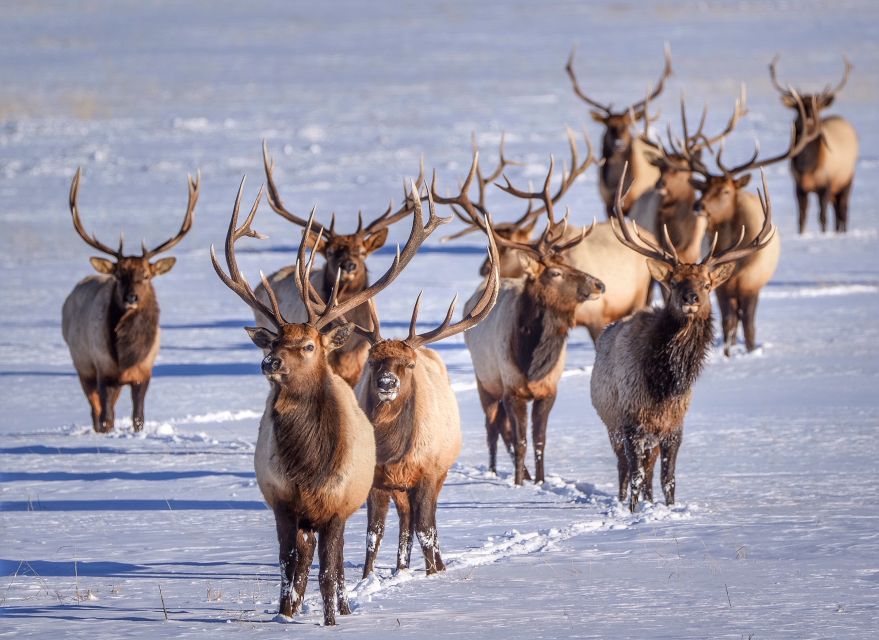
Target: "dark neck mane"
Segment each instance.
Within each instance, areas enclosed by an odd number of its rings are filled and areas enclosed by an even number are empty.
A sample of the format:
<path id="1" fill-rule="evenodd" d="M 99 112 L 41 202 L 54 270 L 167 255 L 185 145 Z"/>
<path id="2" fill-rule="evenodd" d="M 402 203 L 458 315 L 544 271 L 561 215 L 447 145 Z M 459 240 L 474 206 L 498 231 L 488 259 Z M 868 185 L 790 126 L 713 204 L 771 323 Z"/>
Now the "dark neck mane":
<path id="1" fill-rule="evenodd" d="M 823 134 L 807 144 L 803 150 L 797 155 L 790 159 L 795 170 L 800 173 L 807 173 L 817 168 L 819 157 L 820 145 L 824 143 Z M 803 132 L 803 124 L 801 118 L 797 117 L 795 124 L 795 133 L 797 142 L 801 139 Z"/>
<path id="2" fill-rule="evenodd" d="M 124 371 L 139 364 L 149 353 L 154 344 L 159 324 L 159 308 L 154 294 L 139 302 L 137 309 L 131 310 L 125 310 L 118 306 L 114 295 L 109 307 L 108 320 L 110 336 L 111 351 L 120 371 Z"/>
<path id="3" fill-rule="evenodd" d="M 401 393 L 393 403 L 383 403 L 378 400 L 372 390 L 374 386 L 371 376 L 366 382 L 368 391 L 367 407 L 365 412 L 375 427 L 377 464 L 382 465 L 392 464 L 401 461 L 411 448 L 415 433 L 415 410 L 416 384 L 413 378 L 405 395 Z"/>
<path id="4" fill-rule="evenodd" d="M 517 365 L 530 382 L 536 381 L 545 377 L 556 365 L 566 341 L 568 332 L 574 321 L 574 307 L 570 311 L 557 309 L 548 305 L 532 282 L 528 282 L 520 299 L 516 329 L 512 337 L 512 347 Z"/>
<path id="5" fill-rule="evenodd" d="M 696 318 L 689 320 L 678 318 L 666 310 L 659 310 L 657 314 L 656 321 L 649 330 L 647 356 L 645 363 L 645 380 L 649 391 L 655 399 L 662 400 L 687 394 L 701 372 L 709 350 L 713 342 L 713 319 L 710 312 L 706 318 Z"/>

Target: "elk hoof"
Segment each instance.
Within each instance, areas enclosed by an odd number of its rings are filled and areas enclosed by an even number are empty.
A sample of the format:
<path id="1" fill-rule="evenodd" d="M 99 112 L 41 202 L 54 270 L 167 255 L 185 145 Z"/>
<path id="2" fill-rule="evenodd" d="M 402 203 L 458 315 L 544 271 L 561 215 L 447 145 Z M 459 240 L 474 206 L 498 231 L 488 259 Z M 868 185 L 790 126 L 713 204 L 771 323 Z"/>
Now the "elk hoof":
<path id="1" fill-rule="evenodd" d="M 144 417 L 137 417 L 139 418 L 134 418 L 132 422 L 134 431 L 139 433 L 143 429 L 144 425 Z"/>

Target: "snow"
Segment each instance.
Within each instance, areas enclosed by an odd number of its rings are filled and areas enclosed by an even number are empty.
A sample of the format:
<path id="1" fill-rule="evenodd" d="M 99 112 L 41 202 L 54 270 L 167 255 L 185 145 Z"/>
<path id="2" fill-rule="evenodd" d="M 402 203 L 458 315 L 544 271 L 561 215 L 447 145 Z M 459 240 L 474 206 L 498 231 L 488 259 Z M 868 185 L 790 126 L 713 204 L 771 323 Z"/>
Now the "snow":
<path id="1" fill-rule="evenodd" d="M 345 559 L 353 616 L 339 618 L 339 632 L 351 637 L 583 638 L 872 638 L 879 613 L 879 509 L 876 505 L 879 410 L 879 256 L 879 179 L 875 3 L 863 1 L 578 3 L 574 2 L 316 3 L 94 2 L 73 5 L 44 1 L 20 3 L 0 19 L 0 63 L 5 71 L 0 107 L 0 407 L 0 637 L 243 637 L 325 633 L 314 568 L 304 611 L 287 626 L 276 621 L 279 580 L 274 522 L 256 487 L 251 457 L 268 387 L 259 372 L 260 354 L 241 330 L 253 317 L 209 267 L 208 246 L 222 242 L 240 176 L 248 173 L 247 201 L 263 181 L 259 143 L 267 138 L 286 204 L 298 212 L 336 213 L 341 228 L 382 212 L 424 155 L 427 168 L 437 167 L 442 188 L 453 187 L 467 169 L 472 129 L 489 159 L 505 130 L 508 156 L 525 163 L 511 170 L 520 182 L 539 176 L 550 152 L 565 155 L 564 125 L 586 126 L 596 146 L 601 133 L 571 91 L 562 66 L 574 43 L 581 84 L 618 105 L 638 99 L 660 71 L 663 41 L 671 42 L 675 72 L 657 105 L 671 118 L 684 88 L 693 114 L 707 100 L 710 128 L 723 127 L 741 80 L 747 80 L 750 113 L 729 144 L 728 155 L 745 158 L 756 136 L 767 154 L 786 144 L 790 119 L 770 87 L 765 65 L 778 52 L 782 79 L 816 89 L 840 77 L 843 51 L 855 62 L 852 78 L 831 109 L 851 119 L 862 141 L 848 235 L 818 234 L 813 200 L 809 234 L 796 237 L 793 190 L 786 166 L 766 172 L 783 243 L 781 264 L 757 311 L 759 351 L 726 359 L 715 349 L 696 389 L 678 462 L 676 506 L 644 505 L 633 515 L 616 503 L 616 461 L 588 393 L 594 351 L 585 331 L 575 330 L 547 438 L 547 482 L 515 488 L 506 456 L 496 477 L 488 472 L 482 417 L 468 354 L 459 335 L 438 346 L 452 376 L 463 419 L 465 445 L 440 497 L 437 536 L 449 571 L 427 578 L 416 544 L 411 569 L 394 576 L 397 531 L 392 509 L 375 575 L 359 582 L 365 550 L 365 508 L 347 522 Z M 89 251 L 71 230 L 66 200 L 71 178 L 81 164 L 80 207 L 86 226 L 111 242 L 123 226 L 132 247 L 171 236 L 185 210 L 185 174 L 202 170 L 202 192 L 192 233 L 173 251 L 178 265 L 155 284 L 162 309 L 162 347 L 147 398 L 145 429 L 132 433 L 127 391 L 119 403 L 116 433 L 96 435 L 60 333 L 60 305 L 75 282 L 89 273 Z M 485 250 L 470 236 L 452 244 L 433 239 L 397 283 L 377 299 L 388 334 L 404 332 L 417 291 L 425 288 L 421 326 L 439 321 L 453 292 L 470 295 Z M 241 247 L 242 268 L 253 276 L 289 263 L 298 232 L 263 206 L 254 226 L 270 237 Z M 567 197 L 575 221 L 602 218 L 593 169 Z M 488 201 L 500 221 L 521 211 L 494 193 Z M 390 245 L 371 259 L 373 274 L 382 272 L 394 255 Z M 406 229 L 394 228 L 392 241 L 403 241 Z"/>

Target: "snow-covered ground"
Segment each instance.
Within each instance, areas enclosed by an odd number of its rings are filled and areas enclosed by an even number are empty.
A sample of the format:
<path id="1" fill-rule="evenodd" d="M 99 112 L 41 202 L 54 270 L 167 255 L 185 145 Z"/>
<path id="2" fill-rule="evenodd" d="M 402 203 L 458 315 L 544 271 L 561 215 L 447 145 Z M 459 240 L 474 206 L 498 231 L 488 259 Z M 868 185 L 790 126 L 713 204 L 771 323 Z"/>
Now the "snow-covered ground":
<path id="1" fill-rule="evenodd" d="M 337 632 L 353 637 L 869 638 L 879 619 L 879 509 L 876 504 L 879 412 L 879 230 L 878 7 L 870 1 L 613 3 L 598 8 L 582 2 L 311 3 L 120 2 L 110 1 L 8 3 L 0 18 L 0 274 L 0 637 L 184 637 L 323 634 L 316 584 L 295 629 L 272 621 L 278 595 L 274 523 L 255 485 L 251 455 L 267 386 L 258 372 L 259 354 L 241 329 L 250 313 L 209 268 L 208 245 L 222 241 L 240 175 L 249 173 L 248 199 L 262 181 L 259 142 L 265 136 L 277 160 L 276 178 L 290 207 L 337 213 L 341 226 L 353 225 L 357 209 L 377 214 L 417 169 L 419 154 L 452 186 L 468 167 L 470 130 L 477 130 L 489 158 L 503 130 L 520 180 L 540 176 L 549 153 L 565 154 L 564 125 L 587 126 L 597 145 L 601 133 L 570 90 L 562 65 L 576 42 L 580 81 L 601 100 L 635 101 L 660 72 L 662 42 L 672 45 L 675 73 L 659 105 L 671 117 L 683 88 L 694 111 L 707 100 L 713 127 L 725 122 L 740 80 L 748 81 L 750 111 L 727 151 L 744 157 L 755 135 L 769 154 L 786 144 L 790 117 L 770 88 L 765 66 L 777 51 L 783 79 L 816 89 L 839 78 L 843 51 L 855 62 L 851 80 L 832 108 L 852 120 L 862 140 L 848 236 L 821 235 L 795 236 L 793 190 L 786 166 L 771 167 L 767 175 L 784 247 L 779 271 L 764 292 L 758 315 L 759 352 L 726 360 L 715 353 L 695 392 L 678 467 L 678 507 L 648 506 L 632 516 L 615 502 L 615 459 L 587 394 L 594 351 L 584 330 L 573 332 L 568 367 L 550 422 L 546 460 L 552 478 L 543 486 L 513 487 L 506 458 L 499 478 L 487 474 L 482 416 L 463 339 L 439 345 L 454 379 L 464 422 L 465 448 L 440 497 L 440 537 L 450 571 L 427 579 L 419 569 L 392 578 L 395 530 L 388 531 L 376 579 L 358 584 L 364 553 L 365 512 L 348 521 L 345 556 L 355 615 L 341 619 Z M 147 400 L 147 427 L 135 436 L 126 417 L 112 436 L 95 435 L 60 332 L 60 305 L 74 283 L 89 272 L 89 250 L 73 233 L 65 199 L 76 166 L 85 168 L 79 203 L 86 225 L 111 242 L 122 226 L 131 242 L 156 242 L 173 233 L 185 208 L 185 173 L 202 169 L 202 191 L 193 231 L 177 249 L 175 270 L 157 281 L 164 340 Z M 377 303 L 389 328 L 402 328 L 418 289 L 425 288 L 424 324 L 439 320 L 452 293 L 473 291 L 482 250 L 473 239 L 428 247 Z M 288 263 L 298 232 L 264 206 L 256 222 L 271 240 L 249 243 L 241 261 L 250 275 Z M 601 212 L 593 169 L 568 196 L 575 220 L 585 222 Z M 518 212 L 502 196 L 491 199 L 497 220 Z M 387 249 L 374 258 L 373 272 L 384 269 L 392 253 Z M 117 414 L 130 413 L 126 391 Z"/>

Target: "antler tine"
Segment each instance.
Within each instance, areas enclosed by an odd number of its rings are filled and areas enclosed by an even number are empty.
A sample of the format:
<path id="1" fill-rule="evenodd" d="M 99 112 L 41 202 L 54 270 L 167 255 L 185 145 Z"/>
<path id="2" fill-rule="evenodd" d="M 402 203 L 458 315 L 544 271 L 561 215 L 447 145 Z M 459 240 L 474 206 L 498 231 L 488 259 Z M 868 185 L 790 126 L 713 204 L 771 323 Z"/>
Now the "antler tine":
<path id="1" fill-rule="evenodd" d="M 370 299 L 367 302 L 370 318 L 372 326 L 372 330 L 367 329 L 355 323 L 354 326 L 354 331 L 363 337 L 373 345 L 383 340 L 383 339 L 380 333 L 380 324 L 374 300 Z"/>
<path id="2" fill-rule="evenodd" d="M 528 200 L 537 199 L 542 200 L 544 204 L 543 211 L 545 211 L 550 221 L 551 225 L 555 225 L 555 219 L 553 207 L 553 200 L 550 194 L 550 188 L 552 176 L 554 169 L 554 158 L 551 153 L 549 167 L 542 190 L 538 192 L 525 191 L 514 187 L 507 176 L 503 175 L 506 185 L 497 184 L 498 188 L 516 197 Z"/>
<path id="3" fill-rule="evenodd" d="M 364 232 L 368 235 L 373 234 L 403 219 L 412 213 L 413 209 L 413 204 L 410 195 L 406 192 L 404 179 L 404 195 L 403 202 L 400 208 L 393 212 L 393 202 L 390 203 L 386 211 L 367 225 Z M 415 183 L 419 191 L 419 199 L 421 189 L 425 183 L 425 176 L 424 159 L 422 154 L 419 163 L 419 173 Z M 358 232 L 362 231 L 359 226 Z"/>
<path id="4" fill-rule="evenodd" d="M 776 232 L 777 228 L 772 222 L 772 209 L 765 174 L 761 169 L 762 191 L 758 188 L 758 195 L 764 214 L 764 222 L 760 231 L 750 242 L 742 246 L 745 234 L 745 227 L 743 226 L 738 240 L 729 247 L 714 255 L 714 245 L 703 263 L 712 267 L 725 263 L 736 261 L 748 256 L 762 249 L 769 244 Z"/>
<path id="5" fill-rule="evenodd" d="M 306 251 L 314 221 L 316 210 L 313 206 L 308 219 L 297 252 L 297 258 L 294 276 L 294 283 L 306 309 L 309 324 L 314 324 L 318 318 L 318 314 L 313 305 L 313 300 L 324 306 L 323 301 L 311 285 L 310 276 L 316 253 L 317 242 L 312 243 L 310 257 L 306 261 Z M 323 228 L 319 228 L 318 234 L 323 236 Z"/>
<path id="6" fill-rule="evenodd" d="M 200 191 L 200 170 L 197 170 L 196 177 L 194 181 L 191 175 L 188 176 L 188 201 L 187 210 L 182 224 L 177 234 L 173 237 L 151 250 L 146 250 L 145 244 L 142 244 L 142 249 L 143 257 L 150 258 L 158 254 L 169 250 L 178 244 L 190 230 L 194 219 L 194 214 Z"/>
<path id="7" fill-rule="evenodd" d="M 781 55 L 776 54 L 769 65 L 770 80 L 777 91 L 786 96 L 791 95 L 787 87 L 782 86 L 777 77 L 777 72 L 776 65 Z"/>
<path id="8" fill-rule="evenodd" d="M 82 171 L 81 167 L 78 167 L 71 184 L 69 195 L 69 205 L 72 217 L 74 228 L 78 235 L 90 246 L 117 259 L 122 258 L 122 243 L 120 239 L 120 245 L 118 250 L 113 249 L 99 241 L 95 234 L 90 235 L 85 231 L 80 218 L 77 201 L 79 184 L 81 179 Z"/>
<path id="9" fill-rule="evenodd" d="M 261 186 L 250 212 L 242 226 L 238 227 L 238 218 L 246 177 L 243 177 L 238 190 L 230 222 L 225 241 L 225 256 L 229 275 L 224 272 L 218 261 L 213 243 L 210 249 L 212 265 L 219 278 L 249 306 L 266 317 L 279 329 L 286 323 L 276 307 L 277 300 L 273 299 L 273 308 L 269 308 L 257 298 L 238 266 L 234 251 L 234 245 L 237 240 L 246 236 L 264 240 L 265 236 L 252 229 L 251 225 L 258 208 L 263 191 Z M 271 301 L 274 297 L 274 293 L 266 280 L 264 280 Z"/>
<path id="10" fill-rule="evenodd" d="M 593 222 L 588 228 L 584 227 L 579 235 L 566 243 L 558 244 L 553 244 L 551 248 L 553 252 L 560 254 L 571 249 L 582 242 L 594 231 L 596 224 L 596 219 L 593 217 Z"/>
<path id="11" fill-rule="evenodd" d="M 614 207 L 614 218 L 611 218 L 611 226 L 618 241 L 632 250 L 648 258 L 674 265 L 678 264 L 676 255 L 670 255 L 659 247 L 648 241 L 639 234 L 637 224 L 632 220 L 632 227 L 638 239 L 632 236 L 626 223 L 623 213 L 622 201 L 624 196 L 623 187 L 628 169 L 628 162 L 625 162 L 621 178 L 616 191 Z"/>
<path id="12" fill-rule="evenodd" d="M 579 85 L 576 75 L 573 68 L 573 64 L 576 52 L 576 47 L 573 47 L 571 53 L 567 61 L 565 68 L 567 74 L 572 83 L 575 94 L 588 104 L 604 112 L 609 115 L 611 111 L 610 105 L 605 105 L 591 98 L 583 92 Z"/>
<path id="13" fill-rule="evenodd" d="M 319 329 L 370 299 L 391 284 L 413 258 L 424 241 L 441 225 L 450 221 L 452 217 L 441 218 L 437 216 L 434 201 L 428 191 L 429 216 L 428 223 L 424 224 L 423 210 L 418 186 L 412 181 L 411 186 L 411 196 L 414 207 L 413 224 L 409 237 L 401 253 L 398 247 L 396 256 L 386 273 L 370 286 L 341 302 L 334 299 L 338 284 L 333 287 L 333 292 L 329 301 L 320 316 L 312 325 Z"/>
<path id="14" fill-rule="evenodd" d="M 724 130 L 720 133 L 710 138 L 701 133 L 700 137 L 702 138 L 702 144 L 696 143 L 692 146 L 692 150 L 696 151 L 706 147 L 710 150 L 713 145 L 721 141 L 733 131 L 741 118 L 748 114 L 748 110 L 746 104 L 747 95 L 745 83 L 741 83 L 739 97 L 735 100 L 733 112 Z"/>
<path id="15" fill-rule="evenodd" d="M 490 215 L 486 213 L 485 227 L 488 244 L 488 252 L 490 264 L 490 271 L 481 296 L 470 312 L 457 323 L 450 324 L 453 316 L 458 297 L 455 295 L 440 326 L 426 333 L 419 335 L 415 333 L 416 319 L 422 297 L 420 293 L 413 311 L 409 334 L 406 342 L 414 349 L 468 330 L 483 320 L 491 311 L 497 299 L 500 287 L 499 262 L 499 256 Z"/>
<path id="16" fill-rule="evenodd" d="M 844 66 L 844 73 L 843 77 L 836 87 L 831 90 L 829 88 L 822 93 L 828 96 L 833 96 L 844 88 L 847 83 L 852 67 L 851 62 L 847 56 L 843 54 Z"/>
<path id="17" fill-rule="evenodd" d="M 267 146 L 267 141 L 263 138 L 263 153 L 264 169 L 266 177 L 267 193 L 267 200 L 272 210 L 280 216 L 297 225 L 303 227 L 307 226 L 307 220 L 303 219 L 287 210 L 283 203 L 279 192 L 273 178 L 274 161 L 269 154 Z M 324 230 L 321 231 L 325 234 L 326 239 L 329 239 L 329 234 Z"/>
<path id="18" fill-rule="evenodd" d="M 667 42 L 664 47 L 664 58 L 665 62 L 661 77 L 651 92 L 649 92 L 645 98 L 633 104 L 631 108 L 636 112 L 641 110 L 645 116 L 647 113 L 645 106 L 648 101 L 654 99 L 660 95 L 664 88 L 665 81 L 672 73 L 672 69 L 670 45 Z"/>
<path id="19" fill-rule="evenodd" d="M 755 162 L 759 156 L 760 150 L 759 140 L 754 139 L 755 149 L 750 159 L 741 165 L 731 168 L 726 167 L 722 162 L 722 154 L 724 150 L 723 144 L 718 150 L 715 161 L 718 167 L 725 174 L 734 175 L 739 172 L 745 170 Z"/>

